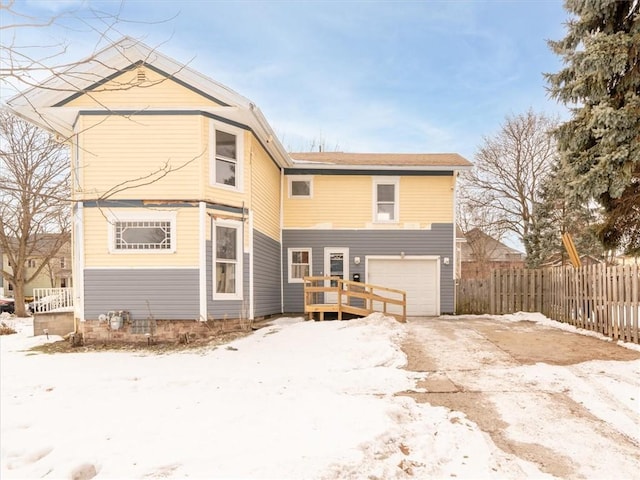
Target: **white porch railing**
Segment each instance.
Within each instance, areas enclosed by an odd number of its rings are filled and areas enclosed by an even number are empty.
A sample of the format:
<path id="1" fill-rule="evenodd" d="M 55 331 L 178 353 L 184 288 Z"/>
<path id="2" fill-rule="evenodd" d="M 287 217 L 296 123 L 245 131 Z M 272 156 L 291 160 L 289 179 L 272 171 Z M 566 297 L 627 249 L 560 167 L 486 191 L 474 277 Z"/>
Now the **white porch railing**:
<path id="1" fill-rule="evenodd" d="M 73 310 L 73 288 L 70 287 L 66 288 L 34 288 L 33 293 L 34 301 L 29 304 L 29 308 L 33 314 L 34 313 L 53 311 L 68 311 Z"/>

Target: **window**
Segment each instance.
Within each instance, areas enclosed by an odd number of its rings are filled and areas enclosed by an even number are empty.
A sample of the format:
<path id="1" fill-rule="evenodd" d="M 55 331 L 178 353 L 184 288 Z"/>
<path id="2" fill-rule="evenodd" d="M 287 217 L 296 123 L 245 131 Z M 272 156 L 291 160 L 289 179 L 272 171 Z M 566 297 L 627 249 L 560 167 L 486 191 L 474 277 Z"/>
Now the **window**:
<path id="1" fill-rule="evenodd" d="M 176 249 L 176 212 L 145 211 L 139 210 L 109 214 L 109 219 L 111 227 L 109 232 L 109 247 L 111 253 L 173 253 Z M 61 267 L 63 262 L 61 257 Z"/>
<path id="2" fill-rule="evenodd" d="M 308 177 L 296 176 L 290 176 L 289 179 L 289 198 L 312 198 L 312 179 Z"/>
<path id="3" fill-rule="evenodd" d="M 218 125 L 211 121 L 210 140 L 212 146 L 211 169 L 211 185 L 222 186 L 234 189 L 241 189 L 241 178 L 243 146 L 242 137 L 244 131 L 222 124 Z"/>
<path id="4" fill-rule="evenodd" d="M 115 246 L 116 250 L 170 250 L 172 237 L 171 234 L 171 221 L 122 221 L 115 223 Z"/>
<path id="5" fill-rule="evenodd" d="M 289 283 L 299 283 L 303 282 L 303 278 L 312 274 L 311 264 L 312 252 L 310 248 L 288 248 L 288 279 Z"/>
<path id="6" fill-rule="evenodd" d="M 229 299 L 242 299 L 242 269 L 241 256 L 242 252 L 241 231 L 241 225 L 237 222 L 216 222 L 214 225 L 214 270 L 214 298 Z"/>
<path id="7" fill-rule="evenodd" d="M 398 179 L 378 179 L 374 181 L 374 222 L 398 222 L 398 191 L 399 183 Z"/>
<path id="8" fill-rule="evenodd" d="M 27 262 L 27 267 L 30 268 L 36 268 L 36 260 L 34 259 L 28 259 Z"/>

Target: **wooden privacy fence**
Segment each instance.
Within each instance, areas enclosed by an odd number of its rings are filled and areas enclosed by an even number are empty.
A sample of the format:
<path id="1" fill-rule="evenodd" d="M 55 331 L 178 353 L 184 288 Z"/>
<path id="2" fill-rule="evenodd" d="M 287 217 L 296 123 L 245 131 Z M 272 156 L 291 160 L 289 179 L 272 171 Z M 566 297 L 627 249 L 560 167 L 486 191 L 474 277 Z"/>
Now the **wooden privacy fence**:
<path id="1" fill-rule="evenodd" d="M 320 320 L 324 320 L 324 312 L 336 312 L 340 321 L 344 313 L 366 316 L 374 312 L 381 312 L 395 317 L 398 321 L 406 322 L 406 292 L 398 290 L 370 284 L 346 280 L 336 276 L 328 277 L 318 276 L 316 277 L 304 277 L 304 310 L 311 320 L 315 314 L 319 312 Z"/>
<path id="2" fill-rule="evenodd" d="M 640 267 L 636 265 L 610 266 L 599 264 L 579 268 L 563 267 L 530 270 L 526 269 L 493 269 L 488 279 L 461 280 L 458 285 L 456 313 L 461 314 L 507 314 L 519 311 L 540 312 L 549 318 L 601 333 L 620 340 L 639 343 L 640 307 Z"/>

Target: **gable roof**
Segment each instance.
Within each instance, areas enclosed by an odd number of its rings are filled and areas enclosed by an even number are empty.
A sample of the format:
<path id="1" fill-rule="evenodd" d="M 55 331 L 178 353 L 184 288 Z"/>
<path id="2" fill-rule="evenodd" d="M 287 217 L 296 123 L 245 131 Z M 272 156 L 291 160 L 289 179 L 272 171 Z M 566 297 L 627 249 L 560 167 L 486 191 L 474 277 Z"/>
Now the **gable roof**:
<path id="1" fill-rule="evenodd" d="M 457 153 L 356 153 L 334 152 L 295 152 L 289 154 L 297 167 L 308 167 L 312 166 L 316 168 L 324 166 L 332 168 L 340 167 L 365 166 L 390 167 L 423 167 L 427 169 L 463 169 L 473 166 L 470 162 Z"/>
<path id="2" fill-rule="evenodd" d="M 260 110 L 253 102 L 229 88 L 130 37 L 125 37 L 83 61 L 79 62 L 60 74 L 55 75 L 42 82 L 39 87 L 33 87 L 11 98 L 7 103 L 11 110 L 28 121 L 65 138 L 70 137 L 74 132 L 74 124 L 80 112 L 87 107 L 69 106 L 65 104 L 82 94 L 106 87 L 107 81 L 139 65 L 144 65 L 199 93 L 205 98 L 213 99 L 222 106 L 214 107 L 204 102 L 202 108 L 189 107 L 189 110 L 196 110 L 246 126 L 253 131 L 276 162 L 282 166 L 290 166 L 290 161 L 288 155 Z M 110 111 L 105 107 L 97 107 L 97 110 Z"/>
<path id="3" fill-rule="evenodd" d="M 524 260 L 524 253 L 503 243 L 482 231 L 481 229 L 476 227 L 467 232 L 464 235 L 466 242 L 461 245 L 461 261 L 475 261 L 473 247 L 474 243 L 481 245 L 487 257 L 485 260 L 490 261 L 520 261 Z"/>

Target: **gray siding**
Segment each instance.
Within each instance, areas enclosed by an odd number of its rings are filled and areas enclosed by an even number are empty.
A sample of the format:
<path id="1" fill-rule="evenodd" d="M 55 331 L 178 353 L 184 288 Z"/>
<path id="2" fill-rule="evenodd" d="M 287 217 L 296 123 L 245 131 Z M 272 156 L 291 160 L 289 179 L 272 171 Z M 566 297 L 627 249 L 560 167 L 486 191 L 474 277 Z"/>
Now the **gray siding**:
<path id="1" fill-rule="evenodd" d="M 250 254 L 243 254 L 243 300 L 213 300 L 213 261 L 212 242 L 207 240 L 207 256 L 206 260 L 207 268 L 207 310 L 209 319 L 238 318 L 248 318 L 249 310 L 249 268 Z"/>
<path id="2" fill-rule="evenodd" d="M 133 319 L 148 318 L 151 313 L 156 320 L 170 319 L 175 320 L 196 320 L 199 316 L 199 306 L 198 269 L 85 269 L 84 274 L 84 288 L 85 320 L 95 320 L 100 315 L 112 310 L 128 310 Z"/>
<path id="3" fill-rule="evenodd" d="M 287 272 L 287 249 L 292 247 L 303 248 L 312 248 L 313 275 L 323 275 L 324 265 L 324 247 L 349 247 L 349 273 L 352 279 L 354 273 L 360 273 L 361 279 L 365 280 L 365 257 L 373 255 L 398 255 L 403 252 L 407 255 L 437 255 L 450 258 L 449 265 L 440 264 L 440 308 L 442 313 L 454 313 L 454 299 L 455 283 L 453 279 L 454 260 L 453 255 L 453 224 L 433 224 L 431 230 L 284 230 L 282 251 L 284 308 L 285 313 L 302 312 L 304 308 L 303 297 L 303 285 L 299 283 L 288 283 Z M 356 255 L 362 259 L 360 265 L 355 265 L 353 259 Z"/>
<path id="4" fill-rule="evenodd" d="M 254 238 L 253 242 L 254 256 L 254 312 L 256 317 L 274 314 L 281 313 L 281 278 L 280 274 L 281 256 L 281 244 L 268 236 L 256 230 L 253 230 Z"/>

